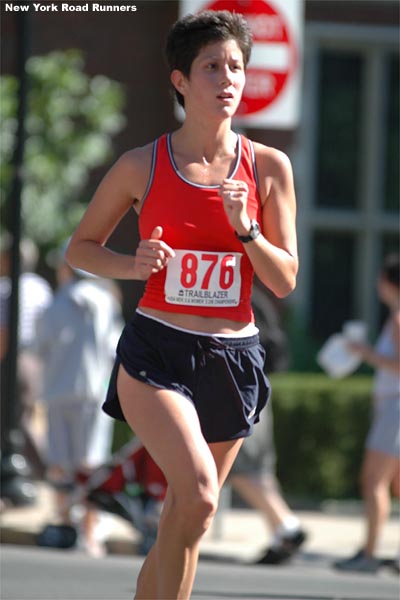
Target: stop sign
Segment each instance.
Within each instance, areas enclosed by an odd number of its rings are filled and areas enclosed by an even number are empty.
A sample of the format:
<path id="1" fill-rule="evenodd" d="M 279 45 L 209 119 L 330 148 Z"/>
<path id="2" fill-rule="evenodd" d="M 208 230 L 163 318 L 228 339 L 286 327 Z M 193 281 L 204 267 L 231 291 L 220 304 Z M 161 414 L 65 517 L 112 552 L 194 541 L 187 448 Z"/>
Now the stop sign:
<path id="1" fill-rule="evenodd" d="M 181 13 L 192 12 L 199 12 L 203 10 L 226 10 L 242 14 L 248 22 L 253 38 L 252 56 L 246 72 L 246 84 L 240 105 L 236 114 L 235 121 L 245 126 L 257 126 L 289 128 L 296 126 L 299 116 L 300 86 L 300 33 L 303 17 L 303 0 L 212 0 L 208 2 L 201 0 L 183 0 Z"/>
<path id="2" fill-rule="evenodd" d="M 239 2 L 235 0 L 215 0 L 203 8 L 205 9 L 216 10 L 224 10 L 240 12 L 248 21 L 253 37 L 253 54 L 257 60 L 262 43 L 271 45 L 271 56 L 273 53 L 277 64 L 260 64 L 254 64 L 254 59 L 249 65 L 246 75 L 246 84 L 237 115 L 246 115 L 256 113 L 273 103 L 279 96 L 294 70 L 297 60 L 297 50 L 283 15 L 278 12 L 271 3 L 264 0 L 250 0 Z M 266 58 L 268 61 L 268 45 L 265 49 Z"/>

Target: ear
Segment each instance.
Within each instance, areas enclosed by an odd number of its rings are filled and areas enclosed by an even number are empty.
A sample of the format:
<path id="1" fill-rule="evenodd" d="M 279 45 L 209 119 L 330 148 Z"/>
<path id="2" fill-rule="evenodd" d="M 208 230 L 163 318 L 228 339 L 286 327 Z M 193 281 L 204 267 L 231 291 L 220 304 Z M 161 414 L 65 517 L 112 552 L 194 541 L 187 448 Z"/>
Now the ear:
<path id="1" fill-rule="evenodd" d="M 184 96 L 186 91 L 187 81 L 187 79 L 185 75 L 180 71 L 176 69 L 171 72 L 170 77 L 171 82 L 173 86 L 178 92 Z"/>

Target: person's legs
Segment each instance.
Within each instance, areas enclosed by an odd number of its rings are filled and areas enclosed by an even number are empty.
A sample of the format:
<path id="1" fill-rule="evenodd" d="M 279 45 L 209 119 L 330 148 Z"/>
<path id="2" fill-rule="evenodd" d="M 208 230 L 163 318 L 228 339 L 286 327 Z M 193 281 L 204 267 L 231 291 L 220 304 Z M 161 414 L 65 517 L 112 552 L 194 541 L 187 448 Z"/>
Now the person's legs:
<path id="1" fill-rule="evenodd" d="M 74 466 L 71 451 L 70 434 L 68 421 L 69 407 L 63 404 L 58 405 L 50 405 L 47 410 L 47 464 L 46 477 L 49 483 L 53 486 L 54 492 L 54 500 L 57 520 L 63 524 L 71 524 L 70 513 L 70 495 L 74 480 L 73 477 Z"/>
<path id="2" fill-rule="evenodd" d="M 209 444 L 210 451 L 214 459 L 218 475 L 219 489 L 221 489 L 225 481 L 231 467 L 239 450 L 243 440 L 239 439 L 231 442 L 226 442 Z M 157 568 L 157 557 L 156 546 L 153 546 L 150 551 L 142 568 L 140 576 L 146 581 L 146 596 L 137 596 L 137 598 L 141 598 L 155 599 L 157 592 L 156 578 Z M 198 558 L 198 547 L 195 552 L 192 552 L 189 558 L 190 562 L 190 566 L 189 571 L 193 573 L 193 579 L 195 574 Z M 159 532 L 162 526 L 163 515 L 162 514 L 159 525 Z M 166 501 L 168 501 L 168 495 Z"/>
<path id="3" fill-rule="evenodd" d="M 106 553 L 106 549 L 101 539 L 98 538 L 97 528 L 99 524 L 99 511 L 89 502 L 83 502 L 84 513 L 80 525 L 80 531 L 83 537 L 81 541 L 82 543 L 82 547 L 87 553 L 93 557 L 102 557 Z"/>
<path id="4" fill-rule="evenodd" d="M 399 460 L 394 456 L 368 448 L 365 452 L 361 473 L 361 480 L 366 522 L 366 530 L 365 543 L 361 550 L 352 557 L 334 562 L 334 567 L 343 571 L 361 571 L 374 573 L 381 567 L 381 561 L 375 557 L 376 548 L 382 528 L 389 514 L 390 508 L 390 487 L 396 480 L 396 476 L 399 466 Z"/>
<path id="5" fill-rule="evenodd" d="M 239 474 L 230 477 L 229 481 L 233 487 L 252 508 L 260 511 L 266 522 L 271 528 L 274 534 L 271 543 L 257 560 L 255 564 L 281 564 L 287 562 L 299 549 L 307 539 L 307 534 L 302 528 L 299 520 L 289 507 L 280 493 L 275 477 L 271 474 L 259 475 L 249 475 Z"/>
<path id="6" fill-rule="evenodd" d="M 89 401 L 72 404 L 69 416 L 71 453 L 73 458 L 75 481 L 76 482 L 80 473 L 89 476 L 93 469 L 105 463 L 111 454 L 112 428 L 113 422 L 108 416 L 104 414 L 97 403 Z M 105 547 L 98 535 L 99 513 L 95 506 L 87 501 L 80 502 L 83 512 L 80 522 L 80 545 L 88 554 L 98 557 L 105 554 Z"/>
<path id="7" fill-rule="evenodd" d="M 70 505 L 70 496 L 72 484 L 72 478 L 70 472 L 66 471 L 61 465 L 52 465 L 47 469 L 46 478 L 53 487 L 54 491 L 54 501 L 56 517 L 57 521 L 61 524 L 71 525 Z"/>
<path id="8" fill-rule="evenodd" d="M 281 526 L 289 519 L 294 516 L 292 512 L 277 488 L 273 476 L 270 476 L 270 482 L 268 483 L 260 477 L 250 475 L 238 474 L 230 477 L 230 482 L 234 488 L 250 506 L 261 512 L 267 524 L 274 531 Z"/>
<path id="9" fill-rule="evenodd" d="M 390 507 L 390 488 L 396 481 L 399 465 L 397 457 L 375 450 L 367 448 L 365 452 L 361 473 L 362 494 L 363 498 L 366 522 L 366 532 L 364 545 L 355 555 L 349 558 L 339 560 L 334 563 L 335 568 L 346 571 L 377 572 L 382 563 L 375 555 L 377 546 L 382 528 L 389 515 Z"/>
<path id="10" fill-rule="evenodd" d="M 275 475 L 276 461 L 274 442 L 272 402 L 269 402 L 263 412 L 259 423 L 255 426 L 253 435 L 245 440 L 229 477 L 230 484 L 251 507 L 261 512 L 267 527 L 271 529 L 273 537 L 270 545 L 258 560 L 256 564 L 279 564 L 287 561 L 299 548 L 307 538 L 307 534 L 302 528 L 299 520 L 289 507 L 281 493 L 279 483 Z"/>
<path id="11" fill-rule="evenodd" d="M 217 506 L 219 487 L 218 461 L 222 478 L 228 469 L 224 462 L 233 462 L 235 453 L 231 448 L 241 443 L 233 442 L 215 445 L 211 451 L 202 434 L 196 411 L 191 402 L 175 392 L 159 389 L 135 380 L 121 366 L 118 376 L 118 392 L 123 412 L 128 422 L 164 473 L 168 482 L 168 492 L 159 526 L 157 541 L 145 561 L 138 579 L 136 599 L 189 599 L 197 562 L 199 541 L 209 526 Z M 227 453 L 228 461 L 223 460 Z"/>
<path id="12" fill-rule="evenodd" d="M 375 556 L 382 529 L 389 515 L 390 507 L 390 494 L 391 486 L 395 494 L 399 483 L 399 460 L 398 456 L 399 442 L 399 432 L 398 428 L 399 416 L 399 403 L 397 397 L 393 398 L 375 398 L 375 412 L 372 424 L 367 438 L 362 467 L 360 473 L 361 490 L 364 504 L 365 520 L 365 538 L 363 547 L 352 557 L 338 561 L 333 565 L 340 570 L 353 571 L 376 572 L 382 565 L 382 561 Z"/>
<path id="13" fill-rule="evenodd" d="M 365 511 L 367 522 L 367 528 L 366 539 L 364 549 L 365 554 L 370 557 L 374 555 L 381 530 L 388 517 L 390 510 L 390 486 L 395 480 L 399 465 L 399 461 L 396 457 L 371 449 L 367 449 L 366 451 L 361 473 L 362 491 L 365 507 Z"/>

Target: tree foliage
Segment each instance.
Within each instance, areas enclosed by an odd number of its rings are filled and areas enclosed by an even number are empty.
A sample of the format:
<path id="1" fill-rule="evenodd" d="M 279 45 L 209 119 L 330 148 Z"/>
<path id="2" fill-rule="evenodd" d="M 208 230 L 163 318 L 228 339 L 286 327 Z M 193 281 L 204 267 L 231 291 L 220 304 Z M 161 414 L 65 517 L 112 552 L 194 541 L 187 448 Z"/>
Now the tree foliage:
<path id="1" fill-rule="evenodd" d="M 53 246 L 69 235 L 82 216 L 87 198 L 83 196 L 90 170 L 110 159 L 112 152 L 111 138 L 121 130 L 125 122 L 122 112 L 124 101 L 124 91 L 120 84 L 102 75 L 91 77 L 85 73 L 83 57 L 79 50 L 55 51 L 45 56 L 32 57 L 27 61 L 28 89 L 28 105 L 26 123 L 26 139 L 23 176 L 22 215 L 24 234 L 43 246 Z M 8 226 L 6 204 L 13 201 L 10 193 L 13 176 L 12 158 L 16 140 L 18 96 L 18 80 L 12 76 L 2 76 L 0 80 L 0 133 L 2 141 L 0 148 L 0 173 L 1 207 L 3 215 L 3 226 Z"/>

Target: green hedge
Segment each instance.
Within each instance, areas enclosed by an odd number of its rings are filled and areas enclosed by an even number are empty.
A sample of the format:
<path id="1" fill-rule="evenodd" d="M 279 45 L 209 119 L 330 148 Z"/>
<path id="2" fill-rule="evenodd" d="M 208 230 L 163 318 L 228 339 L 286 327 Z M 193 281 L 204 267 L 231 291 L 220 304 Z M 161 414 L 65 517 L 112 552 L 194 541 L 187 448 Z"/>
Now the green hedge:
<path id="1" fill-rule="evenodd" d="M 134 437 L 132 432 L 129 426 L 124 422 L 119 421 L 115 420 L 114 423 L 114 428 L 112 448 L 112 452 L 118 451 L 121 447 L 127 443 Z"/>
<path id="2" fill-rule="evenodd" d="M 308 374 L 284 373 L 271 375 L 275 442 L 278 460 L 277 473 L 285 494 L 292 498 L 320 500 L 328 498 L 356 498 L 360 497 L 359 486 L 359 475 L 365 440 L 370 421 L 372 380 L 370 376 L 355 376 L 339 380 L 333 380 L 321 374 Z"/>
<path id="3" fill-rule="evenodd" d="M 275 443 L 277 454 L 277 473 L 285 495 L 293 501 L 318 501 L 328 498 L 359 498 L 359 474 L 365 439 L 370 420 L 372 380 L 370 376 L 354 376 L 339 381 L 330 379 L 322 374 L 284 373 L 271 375 Z M 118 449 L 133 436 L 125 423 L 115 422 L 113 450 Z"/>

